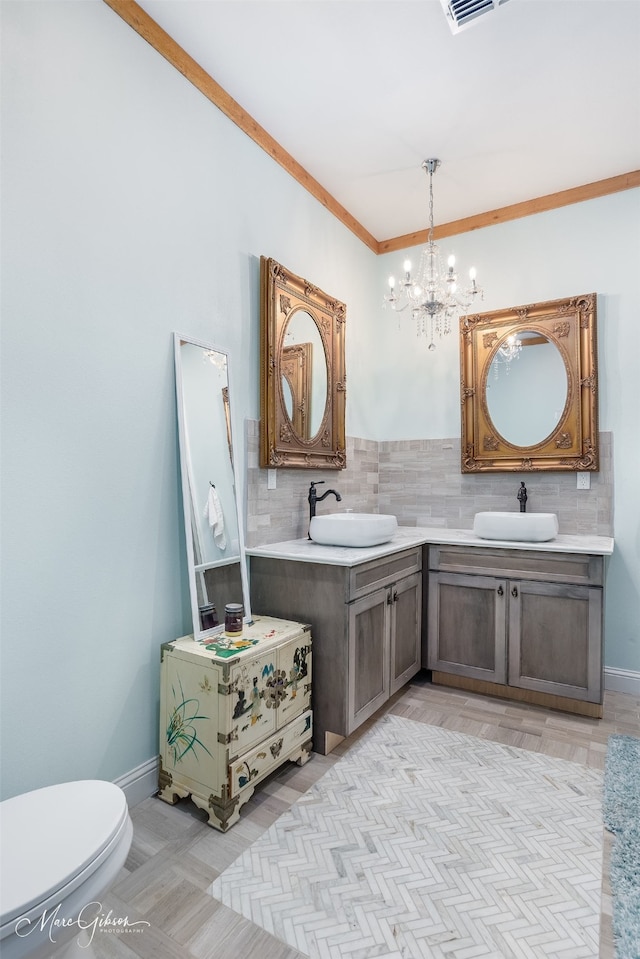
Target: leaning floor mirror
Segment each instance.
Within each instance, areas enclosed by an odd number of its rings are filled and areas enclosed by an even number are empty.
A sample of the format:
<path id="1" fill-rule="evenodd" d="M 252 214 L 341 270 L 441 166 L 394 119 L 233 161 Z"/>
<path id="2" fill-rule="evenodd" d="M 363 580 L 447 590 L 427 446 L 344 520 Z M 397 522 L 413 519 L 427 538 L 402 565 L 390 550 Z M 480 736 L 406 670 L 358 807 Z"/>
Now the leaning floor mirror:
<path id="1" fill-rule="evenodd" d="M 234 462 L 228 353 L 218 347 L 174 333 L 177 410 L 185 532 L 194 636 L 196 640 L 223 631 L 225 604 L 243 603 L 246 621 L 250 621 L 249 590 Z"/>

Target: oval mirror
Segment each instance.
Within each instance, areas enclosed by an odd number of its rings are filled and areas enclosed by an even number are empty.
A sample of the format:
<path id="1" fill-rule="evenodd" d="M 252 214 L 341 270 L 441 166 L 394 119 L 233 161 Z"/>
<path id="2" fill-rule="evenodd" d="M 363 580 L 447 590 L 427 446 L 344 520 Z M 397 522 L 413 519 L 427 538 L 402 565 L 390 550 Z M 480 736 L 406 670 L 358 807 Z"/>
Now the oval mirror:
<path id="1" fill-rule="evenodd" d="M 299 308 L 291 313 L 284 327 L 281 366 L 281 385 L 284 405 L 292 427 L 298 438 L 307 441 L 312 441 L 320 430 L 326 411 L 328 378 L 326 357 L 322 340 L 317 324 L 311 314 Z"/>
<path id="2" fill-rule="evenodd" d="M 486 383 L 486 397 L 489 414 L 497 432 L 511 445 L 525 448 L 540 444 L 556 430 L 563 416 L 568 396 L 568 382 L 564 361 L 556 345 L 541 331 L 525 330 L 506 337 L 499 343 L 490 363 Z"/>

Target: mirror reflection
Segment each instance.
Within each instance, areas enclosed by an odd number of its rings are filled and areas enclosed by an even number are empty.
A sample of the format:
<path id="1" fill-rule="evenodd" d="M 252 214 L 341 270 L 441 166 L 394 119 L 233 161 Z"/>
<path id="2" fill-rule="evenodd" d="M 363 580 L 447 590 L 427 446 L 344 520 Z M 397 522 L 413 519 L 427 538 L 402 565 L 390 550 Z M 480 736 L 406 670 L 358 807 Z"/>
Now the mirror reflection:
<path id="1" fill-rule="evenodd" d="M 542 331 L 526 330 L 500 340 L 491 362 L 486 382 L 486 395 L 489 414 L 497 432 L 510 444 L 520 447 L 529 447 L 543 442 L 557 427 L 563 416 L 568 394 L 568 383 L 565 365 L 558 349 Z"/>
<path id="2" fill-rule="evenodd" d="M 224 624 L 224 609 L 227 602 L 244 603 L 248 615 L 248 597 L 233 461 L 228 364 L 228 353 L 175 333 L 175 357 L 182 486 L 194 636 L 215 632 Z"/>
<path id="3" fill-rule="evenodd" d="M 288 317 L 284 331 L 281 367 L 283 402 L 294 432 L 302 440 L 314 440 L 324 420 L 327 401 L 327 363 L 320 333 L 314 318 L 306 310 L 296 310 Z"/>

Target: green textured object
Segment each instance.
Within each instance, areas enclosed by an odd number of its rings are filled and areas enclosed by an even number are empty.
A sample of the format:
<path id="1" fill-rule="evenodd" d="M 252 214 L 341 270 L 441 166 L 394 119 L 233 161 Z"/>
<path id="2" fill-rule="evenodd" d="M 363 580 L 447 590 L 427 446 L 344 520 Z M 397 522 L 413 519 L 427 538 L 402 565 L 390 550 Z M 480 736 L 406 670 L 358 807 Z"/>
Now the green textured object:
<path id="1" fill-rule="evenodd" d="M 613 926 L 616 959 L 640 959 L 640 739 L 631 736 L 611 735 L 608 740 L 605 767 L 603 802 L 603 816 L 605 825 L 615 836 L 611 859 L 610 875 L 613 898 Z"/>

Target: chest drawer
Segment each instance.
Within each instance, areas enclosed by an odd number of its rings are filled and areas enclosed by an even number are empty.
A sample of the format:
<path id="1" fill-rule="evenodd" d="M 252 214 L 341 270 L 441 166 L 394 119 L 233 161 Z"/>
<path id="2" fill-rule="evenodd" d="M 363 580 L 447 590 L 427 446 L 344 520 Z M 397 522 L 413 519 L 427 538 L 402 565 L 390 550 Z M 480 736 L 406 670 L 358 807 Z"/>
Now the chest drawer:
<path id="1" fill-rule="evenodd" d="M 312 713 L 308 710 L 298 718 L 245 754 L 236 758 L 229 766 L 229 781 L 230 797 L 234 798 L 257 780 L 262 779 L 282 762 L 282 757 L 311 742 L 312 734 Z"/>

